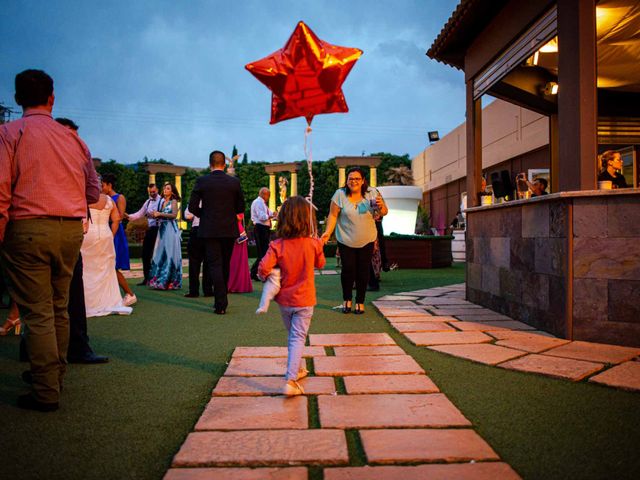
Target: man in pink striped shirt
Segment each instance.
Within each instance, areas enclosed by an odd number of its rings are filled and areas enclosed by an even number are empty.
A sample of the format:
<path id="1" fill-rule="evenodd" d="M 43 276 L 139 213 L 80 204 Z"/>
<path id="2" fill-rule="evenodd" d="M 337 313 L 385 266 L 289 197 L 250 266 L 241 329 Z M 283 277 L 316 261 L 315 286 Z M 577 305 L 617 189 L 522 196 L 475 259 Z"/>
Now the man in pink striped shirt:
<path id="1" fill-rule="evenodd" d="M 66 365 L 66 355 L 69 338 L 69 319 L 67 309 L 69 286 L 83 236 L 81 219 L 86 216 L 87 204 L 99 200 L 100 186 L 88 148 L 80 138 L 68 129 L 54 121 L 51 115 L 54 102 L 53 80 L 42 70 L 27 70 L 17 75 L 15 81 L 15 100 L 23 109 L 23 118 L 0 126 L 0 257 L 10 283 L 10 292 L 20 309 L 23 322 L 27 327 L 26 343 L 31 365 L 33 383 L 31 393 L 18 397 L 17 405 L 22 408 L 44 411 L 57 410 Z"/>

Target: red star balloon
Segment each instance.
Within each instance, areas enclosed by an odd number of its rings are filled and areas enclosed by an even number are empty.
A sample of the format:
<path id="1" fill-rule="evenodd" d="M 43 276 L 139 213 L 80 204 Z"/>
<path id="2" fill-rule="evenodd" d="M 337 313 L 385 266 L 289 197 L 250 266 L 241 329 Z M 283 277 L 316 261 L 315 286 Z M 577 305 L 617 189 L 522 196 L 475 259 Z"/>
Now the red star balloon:
<path id="1" fill-rule="evenodd" d="M 314 115 L 325 113 L 349 112 L 341 87 L 350 71 L 362 53 L 360 49 L 333 45 L 319 39 L 315 34 L 304 22 L 300 21 L 289 39 L 283 48 L 260 60 L 248 64 L 244 67 L 272 91 L 271 124 L 304 115 L 310 125 Z"/>

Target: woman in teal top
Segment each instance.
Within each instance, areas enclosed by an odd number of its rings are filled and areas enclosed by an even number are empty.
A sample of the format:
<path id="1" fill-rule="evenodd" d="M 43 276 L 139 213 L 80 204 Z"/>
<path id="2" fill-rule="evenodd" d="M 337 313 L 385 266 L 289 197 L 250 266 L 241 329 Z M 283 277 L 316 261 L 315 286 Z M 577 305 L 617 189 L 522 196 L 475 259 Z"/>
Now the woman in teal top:
<path id="1" fill-rule="evenodd" d="M 336 191 L 331 201 L 330 211 L 327 221 L 327 228 L 321 239 L 326 243 L 335 229 L 342 264 L 341 275 L 341 282 L 343 293 L 343 313 L 351 313 L 352 305 L 352 293 L 354 282 L 356 286 L 356 299 L 355 314 L 364 314 L 364 303 L 367 285 L 369 280 L 371 258 L 377 234 L 375 223 L 375 218 L 386 215 L 388 210 L 379 192 L 374 188 L 368 186 L 363 170 L 359 167 L 352 167 L 347 173 L 346 185 Z"/>

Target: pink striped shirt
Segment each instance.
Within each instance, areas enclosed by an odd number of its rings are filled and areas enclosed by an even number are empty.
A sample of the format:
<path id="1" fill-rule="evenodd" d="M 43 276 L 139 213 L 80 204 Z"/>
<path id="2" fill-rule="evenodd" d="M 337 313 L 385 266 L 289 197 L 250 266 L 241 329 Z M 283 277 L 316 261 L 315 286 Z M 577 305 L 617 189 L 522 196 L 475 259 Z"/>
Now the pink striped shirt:
<path id="1" fill-rule="evenodd" d="M 45 107 L 28 108 L 21 119 L 0 126 L 0 242 L 3 240 L 7 222 L 13 220 L 52 216 L 59 217 L 81 218 L 86 216 L 87 203 L 94 203 L 99 199 L 100 187 L 89 149 L 76 133 L 54 121 L 50 113 Z"/>

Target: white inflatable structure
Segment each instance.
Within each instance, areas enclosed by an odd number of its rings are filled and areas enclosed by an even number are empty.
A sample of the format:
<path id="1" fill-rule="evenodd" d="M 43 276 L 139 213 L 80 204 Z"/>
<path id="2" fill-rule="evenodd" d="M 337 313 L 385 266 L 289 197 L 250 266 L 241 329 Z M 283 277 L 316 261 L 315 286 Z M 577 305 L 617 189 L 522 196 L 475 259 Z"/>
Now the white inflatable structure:
<path id="1" fill-rule="evenodd" d="M 415 186 L 383 186 L 377 187 L 386 202 L 389 212 L 383 219 L 383 227 L 385 235 L 389 235 L 392 233 L 410 235 L 415 234 L 415 229 L 418 205 L 422 199 L 422 188 Z"/>

